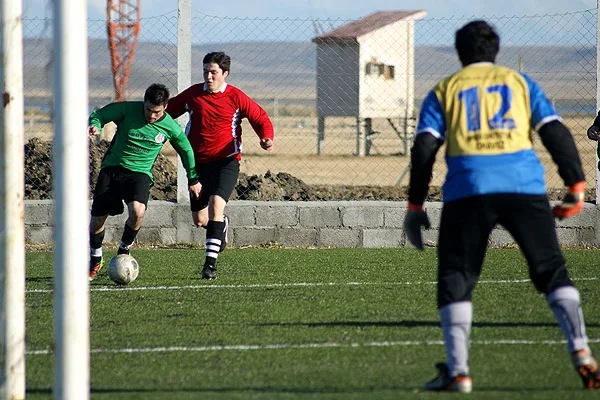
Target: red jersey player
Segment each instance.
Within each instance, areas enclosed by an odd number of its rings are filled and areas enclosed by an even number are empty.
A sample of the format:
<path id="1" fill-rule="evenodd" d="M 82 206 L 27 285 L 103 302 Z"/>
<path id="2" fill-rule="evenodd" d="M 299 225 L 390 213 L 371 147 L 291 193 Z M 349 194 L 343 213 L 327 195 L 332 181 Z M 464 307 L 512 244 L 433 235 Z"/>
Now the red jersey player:
<path id="1" fill-rule="evenodd" d="M 225 206 L 235 187 L 239 173 L 239 163 L 242 153 L 242 120 L 246 118 L 260 139 L 260 146 L 267 151 L 272 151 L 274 134 L 273 126 L 265 111 L 241 90 L 225 82 L 225 78 L 229 75 L 231 61 L 229 56 L 222 52 L 212 52 L 205 55 L 203 62 L 203 70 L 204 82 L 193 85 L 168 101 L 168 112 L 174 119 L 187 112 L 189 117 L 186 133 L 194 152 L 196 167 L 202 188 L 199 198 L 190 198 L 190 205 L 195 226 L 206 228 L 206 256 L 202 274 L 202 279 L 216 279 L 216 258 L 227 244 L 228 217 L 224 213 Z"/>

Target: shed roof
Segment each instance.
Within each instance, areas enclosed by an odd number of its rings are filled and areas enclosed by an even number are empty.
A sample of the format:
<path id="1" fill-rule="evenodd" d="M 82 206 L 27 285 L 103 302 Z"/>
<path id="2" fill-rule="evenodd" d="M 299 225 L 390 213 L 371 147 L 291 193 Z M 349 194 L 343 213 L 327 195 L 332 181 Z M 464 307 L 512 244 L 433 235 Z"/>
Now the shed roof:
<path id="1" fill-rule="evenodd" d="M 422 10 L 416 11 L 380 11 L 349 23 L 329 32 L 312 39 L 313 42 L 318 44 L 323 43 L 357 43 L 358 37 L 400 20 L 412 18 L 413 19 L 419 19 L 425 16 L 426 12 Z"/>

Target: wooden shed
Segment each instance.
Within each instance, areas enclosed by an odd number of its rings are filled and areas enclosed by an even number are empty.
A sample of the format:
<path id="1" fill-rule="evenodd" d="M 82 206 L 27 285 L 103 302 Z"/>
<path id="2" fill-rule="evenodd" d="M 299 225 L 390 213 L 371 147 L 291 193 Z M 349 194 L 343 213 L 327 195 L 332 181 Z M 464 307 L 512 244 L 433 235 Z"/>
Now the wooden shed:
<path id="1" fill-rule="evenodd" d="M 326 117 L 356 117 L 357 147 L 356 155 L 361 156 L 368 155 L 372 119 L 377 118 L 387 119 L 399 135 L 407 133 L 406 125 L 413 116 L 414 110 L 414 22 L 426 15 L 426 11 L 381 11 L 352 22 L 312 39 L 317 46 L 317 92 L 318 144 L 317 153 L 321 155 Z"/>

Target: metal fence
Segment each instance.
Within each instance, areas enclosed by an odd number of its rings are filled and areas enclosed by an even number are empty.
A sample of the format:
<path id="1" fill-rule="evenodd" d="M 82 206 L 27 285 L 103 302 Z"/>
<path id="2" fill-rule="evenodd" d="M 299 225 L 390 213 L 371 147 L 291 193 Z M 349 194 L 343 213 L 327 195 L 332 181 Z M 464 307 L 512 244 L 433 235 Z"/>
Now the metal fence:
<path id="1" fill-rule="evenodd" d="M 265 108 L 275 126 L 275 153 L 263 152 L 249 124 L 244 123 L 244 153 L 240 171 L 249 175 L 262 175 L 268 172 L 286 172 L 310 185 L 365 185 L 388 186 L 407 184 L 408 153 L 420 102 L 436 82 L 460 68 L 453 46 L 454 31 L 474 17 L 425 18 L 414 21 L 414 33 L 407 34 L 405 24 L 395 32 L 394 25 L 368 33 L 368 41 L 348 52 L 350 44 L 312 40 L 353 21 L 334 20 L 275 18 L 248 19 L 215 17 L 194 12 L 192 16 L 192 82 L 202 82 L 202 58 L 208 51 L 226 51 L 233 60 L 228 82 L 242 89 Z M 528 74 L 542 86 L 574 135 L 582 158 L 589 187 L 595 187 L 596 147 L 584 134 L 596 114 L 596 9 L 566 14 L 485 18 L 495 25 L 501 36 L 501 50 L 497 62 Z M 31 139 L 52 140 L 52 21 L 47 19 L 24 19 L 25 130 L 27 144 Z M 141 20 L 141 38 L 136 50 L 126 95 L 129 100 L 141 99 L 145 88 L 156 81 L 166 84 L 174 94 L 177 90 L 177 15 L 173 13 Z M 90 110 L 113 101 L 114 93 L 105 21 L 89 20 L 89 58 Z M 32 168 L 46 168 L 43 157 L 31 150 L 25 184 L 30 188 L 28 198 L 49 198 L 52 192 L 32 174 Z M 535 145 L 547 171 L 546 178 L 549 188 L 563 188 L 563 183 L 540 141 L 536 139 Z M 432 184 L 438 186 L 444 181 L 445 165 L 439 156 Z M 403 101 L 388 83 L 395 80 L 407 81 L 402 90 L 409 92 Z M 363 117 L 364 106 L 355 102 L 380 105 L 378 113 Z M 172 162 L 177 162 L 172 149 L 166 146 L 163 152 Z M 323 93 L 335 93 L 335 99 L 322 100 Z M 397 59 L 401 40 L 407 50 Z M 166 199 L 176 199 L 175 193 L 171 190 Z M 107 129 L 103 137 L 110 140 L 111 130 Z M 41 149 L 44 145 L 38 141 L 33 144 Z"/>

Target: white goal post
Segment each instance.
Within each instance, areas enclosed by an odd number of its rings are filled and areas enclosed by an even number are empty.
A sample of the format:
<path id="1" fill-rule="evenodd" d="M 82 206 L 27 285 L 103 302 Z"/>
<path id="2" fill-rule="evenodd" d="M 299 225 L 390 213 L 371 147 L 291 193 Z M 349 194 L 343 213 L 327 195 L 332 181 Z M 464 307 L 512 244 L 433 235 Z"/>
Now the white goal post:
<path id="1" fill-rule="evenodd" d="M 54 122 L 53 162 L 54 212 L 55 217 L 54 232 L 54 338 L 55 350 L 53 395 L 56 400 L 88 400 L 90 395 L 90 346 L 89 261 L 89 222 L 90 218 L 89 201 L 89 141 L 87 133 L 87 121 L 89 112 L 88 83 L 88 59 L 87 4 L 86 0 L 54 0 L 54 43 L 53 47 L 54 73 Z"/>
<path id="2" fill-rule="evenodd" d="M 2 103 L 0 109 L 0 299 L 1 334 L 0 339 L 2 350 L 0 357 L 0 399 L 20 400 L 25 398 L 25 238 L 24 215 L 24 129 L 23 120 L 24 108 L 23 85 L 23 43 L 22 4 L 21 0 L 14 1 L 0 1 L 1 35 L 0 54 L 2 54 L 2 63 L 0 71 L 0 86 L 3 90 Z"/>

